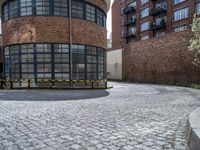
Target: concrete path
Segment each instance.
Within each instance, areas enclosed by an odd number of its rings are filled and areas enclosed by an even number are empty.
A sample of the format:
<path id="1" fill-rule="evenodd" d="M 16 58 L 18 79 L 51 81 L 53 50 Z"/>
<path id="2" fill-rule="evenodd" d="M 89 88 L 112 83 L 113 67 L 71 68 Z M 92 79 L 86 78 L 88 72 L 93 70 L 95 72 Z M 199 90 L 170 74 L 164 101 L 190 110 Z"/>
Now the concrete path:
<path id="1" fill-rule="evenodd" d="M 186 124 L 189 114 L 200 105 L 200 90 L 196 90 L 187 88 L 171 86 L 165 86 L 142 84 L 129 84 L 112 82 L 111 84 L 115 87 L 106 91 L 96 90 L 84 91 L 80 91 L 34 90 L 29 91 L 25 90 L 19 91 L 0 91 L 0 150 L 16 150 L 20 149 L 29 150 L 33 149 L 60 150 L 77 149 L 98 150 L 187 150 L 187 145 L 185 139 L 185 134 Z"/>
<path id="2" fill-rule="evenodd" d="M 187 123 L 187 140 L 190 150 L 196 150 L 200 149 L 200 107 L 198 108 L 190 114 L 189 119 Z"/>

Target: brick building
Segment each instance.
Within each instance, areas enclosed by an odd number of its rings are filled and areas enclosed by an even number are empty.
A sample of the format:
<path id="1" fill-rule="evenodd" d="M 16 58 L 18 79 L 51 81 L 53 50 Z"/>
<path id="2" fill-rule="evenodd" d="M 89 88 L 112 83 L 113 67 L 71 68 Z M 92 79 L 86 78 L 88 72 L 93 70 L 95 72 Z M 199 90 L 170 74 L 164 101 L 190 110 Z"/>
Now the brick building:
<path id="1" fill-rule="evenodd" d="M 115 0 L 113 3 L 111 9 L 112 7 L 112 49 L 117 49 L 121 48 L 121 23 L 120 19 L 121 15 L 121 11 L 119 11 L 121 8 L 121 0 Z"/>
<path id="2" fill-rule="evenodd" d="M 3 71 L 3 48 L 2 39 L 2 35 L 0 33 L 0 73 L 4 72 Z"/>
<path id="3" fill-rule="evenodd" d="M 105 51 L 107 45 L 106 36 L 107 35 L 106 28 L 106 15 L 110 5 L 110 0 L 32 0 L 1 0 L 1 8 L 3 31 L 3 40 L 5 60 L 5 74 L 8 79 L 30 79 L 36 81 L 41 79 L 64 80 L 100 80 L 106 78 Z"/>
<path id="4" fill-rule="evenodd" d="M 122 36 L 125 40 L 125 42 L 144 40 L 148 39 L 152 37 L 161 36 L 167 33 L 176 32 L 180 31 L 187 30 L 192 22 L 192 17 L 196 11 L 200 12 L 200 1 L 198 0 L 124 0 L 121 4 L 121 20 L 122 28 L 121 30 Z"/>
<path id="5" fill-rule="evenodd" d="M 116 7 L 112 10 L 120 12 L 120 28 L 115 19 L 117 16 L 113 16 L 114 23 L 112 28 L 119 31 L 112 32 L 114 41 L 118 41 L 123 49 L 123 78 L 129 80 L 141 82 L 176 83 L 187 83 L 200 82 L 200 70 L 192 64 L 193 56 L 188 50 L 192 36 L 190 27 L 194 13 L 200 13 L 200 0 L 115 0 L 116 3 L 120 3 L 120 7 L 117 5 L 112 5 Z M 121 36 L 117 36 L 120 32 Z"/>

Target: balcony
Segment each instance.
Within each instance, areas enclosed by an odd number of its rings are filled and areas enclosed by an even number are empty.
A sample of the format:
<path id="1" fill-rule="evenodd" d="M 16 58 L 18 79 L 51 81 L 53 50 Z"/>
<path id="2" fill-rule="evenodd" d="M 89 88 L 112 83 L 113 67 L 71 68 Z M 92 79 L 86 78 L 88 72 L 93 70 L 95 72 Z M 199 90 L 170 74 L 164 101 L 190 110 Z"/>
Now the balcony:
<path id="1" fill-rule="evenodd" d="M 162 1 L 164 0 L 151 0 L 153 2 Z"/>
<path id="2" fill-rule="evenodd" d="M 133 12 L 137 12 L 136 11 L 135 7 L 131 6 L 128 7 L 123 10 L 123 14 L 129 14 Z"/>
<path id="3" fill-rule="evenodd" d="M 163 20 L 159 22 L 155 22 L 151 23 L 150 28 L 151 30 L 155 31 L 156 30 L 165 29 L 166 27 L 166 21 Z"/>
<path id="4" fill-rule="evenodd" d="M 137 24 L 136 23 L 136 18 L 130 18 L 132 19 L 128 19 L 127 23 L 123 24 L 123 26 L 129 26 Z"/>
<path id="5" fill-rule="evenodd" d="M 155 7 L 150 10 L 150 15 L 153 16 L 160 14 L 165 13 L 167 12 L 167 8 L 157 7 Z"/>
<path id="6" fill-rule="evenodd" d="M 123 38 L 136 38 L 136 33 L 134 32 L 129 32 L 126 34 L 125 35 Z"/>

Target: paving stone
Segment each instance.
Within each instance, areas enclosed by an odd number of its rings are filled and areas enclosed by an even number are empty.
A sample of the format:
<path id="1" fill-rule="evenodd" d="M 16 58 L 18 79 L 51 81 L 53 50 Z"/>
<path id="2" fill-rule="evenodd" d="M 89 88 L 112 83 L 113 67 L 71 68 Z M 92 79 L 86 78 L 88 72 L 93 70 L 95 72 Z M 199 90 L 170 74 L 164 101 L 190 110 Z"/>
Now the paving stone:
<path id="1" fill-rule="evenodd" d="M 166 150 L 187 150 L 187 145 L 185 141 L 185 129 L 188 116 L 195 108 L 200 105 L 200 91 L 187 88 L 180 87 L 138 84 L 114 83 L 113 81 L 114 88 L 104 91 L 99 90 L 79 91 L 68 91 L 64 90 L 54 91 L 49 90 L 9 91 L 4 90 L 0 92 L 5 95 L 0 96 L 0 149 L 4 150 L 24 150 L 64 150 L 68 149 L 93 150 Z"/>

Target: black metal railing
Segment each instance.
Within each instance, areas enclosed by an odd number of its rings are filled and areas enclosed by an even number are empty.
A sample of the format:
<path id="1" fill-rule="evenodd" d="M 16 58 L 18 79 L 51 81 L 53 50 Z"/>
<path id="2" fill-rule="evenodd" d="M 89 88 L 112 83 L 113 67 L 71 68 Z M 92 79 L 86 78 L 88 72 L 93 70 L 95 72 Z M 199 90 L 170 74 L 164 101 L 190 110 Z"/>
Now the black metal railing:
<path id="1" fill-rule="evenodd" d="M 123 14 L 128 14 L 136 11 L 136 8 L 132 6 L 129 6 L 123 10 Z"/>
<path id="2" fill-rule="evenodd" d="M 150 15 L 154 15 L 152 16 L 159 14 L 167 12 L 167 8 L 165 7 L 155 7 L 150 10 Z"/>
<path id="3" fill-rule="evenodd" d="M 166 1 L 164 0 L 149 0 L 153 2 L 160 1 L 158 2 Z"/>
<path id="4" fill-rule="evenodd" d="M 127 22 L 122 25 L 124 26 L 129 26 L 137 24 L 136 23 L 136 18 L 131 18 L 130 20 L 129 18 Z"/>
<path id="5" fill-rule="evenodd" d="M 125 34 L 124 34 L 123 38 L 135 38 L 136 37 L 136 33 L 134 32 L 129 32 Z"/>
<path id="6" fill-rule="evenodd" d="M 166 28 L 166 21 L 163 20 L 159 22 L 152 22 L 150 25 L 150 29 L 153 30 L 157 30 Z"/>

